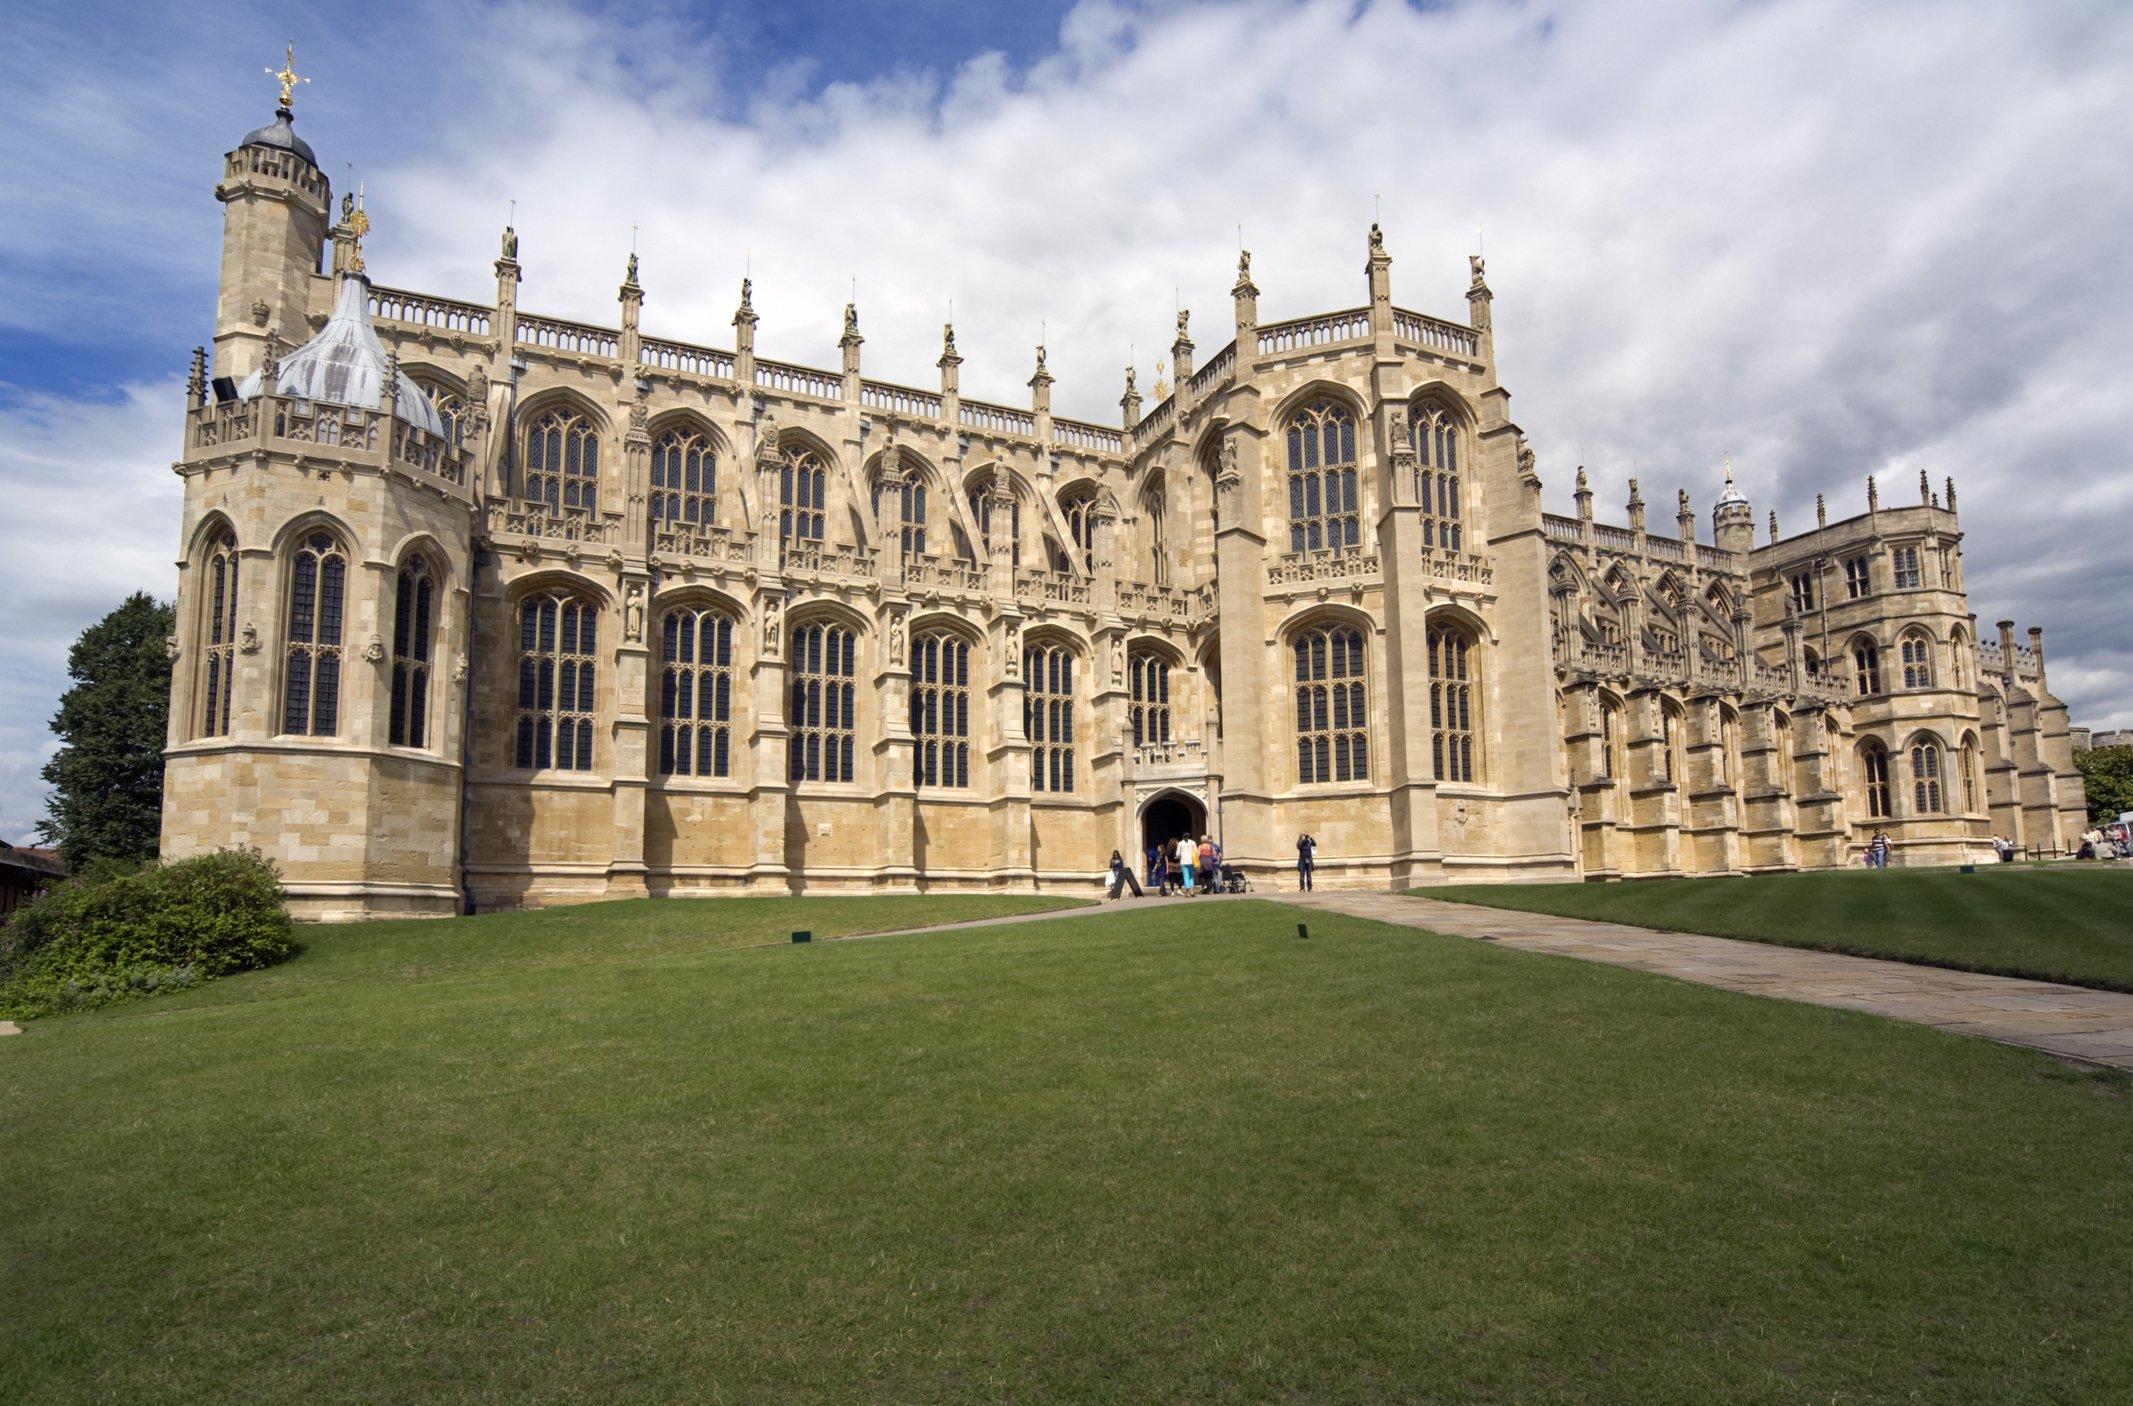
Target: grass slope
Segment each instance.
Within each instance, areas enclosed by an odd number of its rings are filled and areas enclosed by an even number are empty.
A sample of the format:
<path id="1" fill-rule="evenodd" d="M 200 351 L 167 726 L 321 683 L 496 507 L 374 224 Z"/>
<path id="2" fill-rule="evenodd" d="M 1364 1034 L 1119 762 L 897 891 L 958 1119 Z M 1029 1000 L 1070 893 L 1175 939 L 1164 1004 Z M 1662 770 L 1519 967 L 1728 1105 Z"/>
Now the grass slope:
<path id="1" fill-rule="evenodd" d="M 1756 877 L 1737 881 L 1701 879 L 1577 885 L 1463 885 L 1410 890 L 1415 896 L 1765 942 L 2133 992 L 2133 871 L 2105 866 L 1982 866 L 1973 875 L 1947 870 L 1840 871 Z"/>
<path id="2" fill-rule="evenodd" d="M 388 943 L 375 970 L 220 1005 L 43 1021 L 0 1046 L 0 1396 L 39 1401 L 1380 1402 L 2118 1402 L 2133 1398 L 2133 1098 L 2123 1077 L 2074 1073 L 2034 1054 L 1838 1011 L 1781 1004 L 1323 914 L 1299 942 L 1292 909 L 1235 903 L 811 947 L 662 950 L 624 961 L 600 941 L 570 960 L 569 919 L 531 962 L 408 976 Z"/>

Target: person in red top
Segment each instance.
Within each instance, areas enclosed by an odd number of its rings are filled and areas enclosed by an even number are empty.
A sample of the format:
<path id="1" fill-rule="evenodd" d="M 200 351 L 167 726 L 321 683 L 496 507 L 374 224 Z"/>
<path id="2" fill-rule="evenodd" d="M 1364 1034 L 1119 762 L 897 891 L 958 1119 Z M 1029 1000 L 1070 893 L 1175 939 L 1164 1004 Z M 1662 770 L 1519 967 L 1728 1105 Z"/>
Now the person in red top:
<path id="1" fill-rule="evenodd" d="M 1217 892 L 1214 865 L 1214 848 L 1209 838 L 1202 834 L 1198 843 L 1199 873 L 1203 889 L 1210 893 Z"/>

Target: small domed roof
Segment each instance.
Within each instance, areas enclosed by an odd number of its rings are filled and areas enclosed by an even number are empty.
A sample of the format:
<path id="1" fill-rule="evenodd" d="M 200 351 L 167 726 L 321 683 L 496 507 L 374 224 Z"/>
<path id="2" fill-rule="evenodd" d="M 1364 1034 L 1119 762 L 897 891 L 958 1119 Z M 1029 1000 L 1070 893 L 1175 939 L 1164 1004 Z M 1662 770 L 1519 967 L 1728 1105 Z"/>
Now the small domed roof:
<path id="1" fill-rule="evenodd" d="M 1749 506 L 1749 501 L 1736 486 L 1728 458 L 1725 469 L 1725 488 L 1716 506 L 1723 507 L 1732 505 Z"/>
<path id="2" fill-rule="evenodd" d="M 385 378 L 391 363 L 372 326 L 368 311 L 368 282 L 358 273 L 343 278 L 334 312 L 316 337 L 289 355 L 279 365 L 276 384 L 278 394 L 335 404 L 371 407 L 380 405 Z M 396 417 L 441 437 L 446 431 L 429 395 L 404 373 L 397 373 L 394 402 Z M 259 395 L 264 377 L 256 369 L 239 388 L 239 396 L 248 400 Z"/>
<path id="3" fill-rule="evenodd" d="M 300 156 L 316 168 L 317 162 L 313 150 L 293 129 L 291 112 L 286 106 L 277 110 L 275 121 L 248 134 L 240 144 L 240 148 L 258 146 L 288 150 Z"/>

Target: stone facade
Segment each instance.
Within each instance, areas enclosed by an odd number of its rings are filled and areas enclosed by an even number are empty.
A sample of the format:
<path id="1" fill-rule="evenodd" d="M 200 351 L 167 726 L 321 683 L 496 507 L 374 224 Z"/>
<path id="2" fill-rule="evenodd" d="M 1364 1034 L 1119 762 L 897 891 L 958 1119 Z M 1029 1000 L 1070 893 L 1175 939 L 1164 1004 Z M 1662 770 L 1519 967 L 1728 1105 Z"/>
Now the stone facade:
<path id="1" fill-rule="evenodd" d="M 1129 370 L 1119 429 L 1054 416 L 1042 347 L 1025 409 L 964 399 L 951 327 L 930 390 L 865 378 L 857 313 L 848 309 L 836 372 L 759 359 L 745 282 L 730 351 L 644 336 L 634 257 L 610 328 L 522 314 L 517 234 L 505 231 L 488 305 L 371 286 L 361 266 L 362 211 L 341 203 L 283 114 L 225 158 L 223 283 L 212 357 L 196 357 L 180 473 L 186 485 L 164 842 L 169 854 L 251 842 L 280 863 L 300 913 L 329 919 L 658 894 L 1086 887 L 1115 847 L 1136 855 L 1151 835 L 1205 830 L 1263 880 L 1286 871 L 1300 830 L 1317 836 L 1321 882 L 1336 886 L 1741 873 L 1846 864 L 1883 828 L 1903 864 L 1977 858 L 1994 830 L 2050 846 L 2079 826 L 2064 708 L 2045 690 L 2041 642 L 1978 641 L 1962 588 L 1954 490 L 1755 547 L 1749 504 L 1729 487 L 1704 546 L 1684 494 L 1674 537 L 1650 534 L 1634 486 L 1626 528 L 1596 524 L 1580 470 L 1576 517 L 1544 513 L 1539 475 L 1496 377 L 1489 288 L 1476 258 L 1463 323 L 1395 307 L 1388 253 L 1372 228 L 1359 308 L 1265 324 L 1245 255 L 1225 344 L 1203 363 L 1181 312 L 1166 387 L 1144 402 Z M 291 378 L 327 344 L 372 348 L 360 405 Z"/>

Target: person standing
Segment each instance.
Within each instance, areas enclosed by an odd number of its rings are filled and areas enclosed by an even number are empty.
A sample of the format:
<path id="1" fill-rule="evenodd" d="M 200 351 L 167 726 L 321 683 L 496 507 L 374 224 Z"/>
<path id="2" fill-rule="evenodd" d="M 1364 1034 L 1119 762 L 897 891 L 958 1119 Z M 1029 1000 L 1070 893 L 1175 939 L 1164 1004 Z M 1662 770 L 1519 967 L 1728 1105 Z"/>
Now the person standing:
<path id="1" fill-rule="evenodd" d="M 1198 871 L 1203 890 L 1209 893 L 1217 892 L 1214 867 L 1214 847 L 1209 837 L 1203 834 L 1199 838 L 1197 853 L 1198 861 Z"/>
<path id="2" fill-rule="evenodd" d="M 1313 890 L 1316 841 L 1308 832 L 1300 834 L 1296 843 L 1297 869 L 1300 891 L 1308 892 Z"/>
<path id="3" fill-rule="evenodd" d="M 1195 866 L 1197 857 L 1197 852 L 1190 835 L 1179 837 L 1177 844 L 1182 892 L 1188 895 L 1194 894 L 1196 882 Z"/>
<path id="4" fill-rule="evenodd" d="M 1871 867 L 1884 870 L 1887 868 L 1891 842 L 1885 832 L 1876 831 L 1870 845 Z"/>

